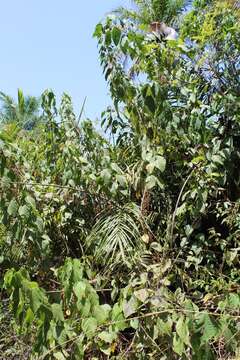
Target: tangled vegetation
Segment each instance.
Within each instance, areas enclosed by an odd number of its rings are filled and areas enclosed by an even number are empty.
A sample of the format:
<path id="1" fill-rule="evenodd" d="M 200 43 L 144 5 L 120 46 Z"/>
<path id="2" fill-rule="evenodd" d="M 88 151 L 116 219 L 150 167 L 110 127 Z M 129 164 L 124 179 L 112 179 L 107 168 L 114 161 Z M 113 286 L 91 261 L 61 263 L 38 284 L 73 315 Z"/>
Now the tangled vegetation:
<path id="1" fill-rule="evenodd" d="M 188 360 L 239 359 L 240 353 L 240 166 L 240 40 L 239 9 L 237 2 L 228 0 L 196 0 L 186 12 L 183 1 L 162 1 L 161 8 L 153 1 L 135 1 L 139 8 L 134 11 L 119 9 L 96 26 L 94 35 L 98 41 L 100 59 L 113 102 L 102 114 L 102 125 L 105 135 L 93 127 L 92 122 L 75 116 L 69 95 L 64 93 L 59 110 L 52 90 L 46 90 L 41 98 L 41 112 L 36 98 L 24 98 L 21 90 L 13 111 L 13 101 L 1 92 L 1 100 L 6 103 L 1 114 L 0 145 L 0 229 L 1 293 L 2 305 L 0 309 L 0 359 L 61 359 L 184 359 Z M 149 34 L 148 25 L 160 17 L 177 29 L 178 40 L 165 40 Z"/>

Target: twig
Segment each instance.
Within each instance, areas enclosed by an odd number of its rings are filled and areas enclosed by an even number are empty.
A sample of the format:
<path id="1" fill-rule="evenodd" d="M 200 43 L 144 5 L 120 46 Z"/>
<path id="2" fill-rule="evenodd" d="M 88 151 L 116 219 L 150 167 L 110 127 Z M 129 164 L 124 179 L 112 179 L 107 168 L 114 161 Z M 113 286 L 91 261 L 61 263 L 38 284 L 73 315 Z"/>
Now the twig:
<path id="1" fill-rule="evenodd" d="M 135 333 L 132 340 L 130 344 L 127 348 L 126 350 L 121 356 L 120 360 L 127 358 L 124 356 L 127 355 L 127 354 L 131 349 L 134 343 L 136 336 L 137 332 L 135 332 Z"/>
<path id="2" fill-rule="evenodd" d="M 157 349 L 161 355 L 165 355 L 164 354 L 162 350 L 155 341 L 147 332 L 142 325 L 141 328 L 145 334 L 150 340 Z"/>

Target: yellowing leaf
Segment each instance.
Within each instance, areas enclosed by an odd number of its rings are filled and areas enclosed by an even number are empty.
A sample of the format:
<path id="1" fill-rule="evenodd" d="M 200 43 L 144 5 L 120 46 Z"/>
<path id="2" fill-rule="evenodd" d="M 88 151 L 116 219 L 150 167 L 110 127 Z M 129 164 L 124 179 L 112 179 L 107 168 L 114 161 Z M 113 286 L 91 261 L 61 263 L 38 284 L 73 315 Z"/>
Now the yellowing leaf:
<path id="1" fill-rule="evenodd" d="M 213 294 L 209 293 L 205 295 L 203 299 L 203 303 L 205 304 L 210 300 L 213 298 Z"/>
<path id="2" fill-rule="evenodd" d="M 147 289 L 141 289 L 136 291 L 135 290 L 134 294 L 138 300 L 139 299 L 143 304 L 145 302 L 149 295 Z"/>
<path id="3" fill-rule="evenodd" d="M 144 243 L 148 244 L 150 239 L 148 234 L 144 234 L 141 238 Z"/>

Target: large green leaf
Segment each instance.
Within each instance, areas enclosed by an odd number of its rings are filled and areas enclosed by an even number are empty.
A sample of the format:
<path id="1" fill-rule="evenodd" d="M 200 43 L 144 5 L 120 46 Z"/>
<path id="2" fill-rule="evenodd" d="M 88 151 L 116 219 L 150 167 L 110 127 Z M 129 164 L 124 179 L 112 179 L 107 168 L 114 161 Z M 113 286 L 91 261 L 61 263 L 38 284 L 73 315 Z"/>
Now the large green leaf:
<path id="1" fill-rule="evenodd" d="M 51 308 L 53 315 L 54 320 L 57 321 L 64 322 L 64 315 L 63 313 L 61 304 L 59 304 L 55 303 L 51 305 Z"/>
<path id="2" fill-rule="evenodd" d="M 173 348 L 174 352 L 178 353 L 177 354 L 181 356 L 184 352 L 184 343 L 180 337 L 176 334 L 174 334 L 173 341 Z"/>
<path id="3" fill-rule="evenodd" d="M 176 328 L 176 332 L 181 340 L 187 345 L 190 346 L 190 338 L 189 331 L 186 319 L 185 320 L 184 316 L 180 316 L 179 320 L 177 321 Z"/>
<path id="4" fill-rule="evenodd" d="M 88 318 L 83 320 L 82 321 L 82 329 L 84 333 L 88 338 L 91 338 L 95 336 L 97 327 L 97 320 L 95 318 L 91 317 Z"/>
<path id="5" fill-rule="evenodd" d="M 118 27 L 114 27 L 112 30 L 112 37 L 113 41 L 116 46 L 118 45 L 121 37 L 121 31 Z"/>

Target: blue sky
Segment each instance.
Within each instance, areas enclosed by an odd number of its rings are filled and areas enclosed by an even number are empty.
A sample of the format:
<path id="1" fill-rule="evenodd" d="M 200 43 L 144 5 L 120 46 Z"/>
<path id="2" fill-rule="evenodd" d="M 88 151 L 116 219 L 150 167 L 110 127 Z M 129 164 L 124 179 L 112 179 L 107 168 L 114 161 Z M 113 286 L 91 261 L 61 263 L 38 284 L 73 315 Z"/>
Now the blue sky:
<path id="1" fill-rule="evenodd" d="M 0 90 L 14 97 L 17 93 L 17 88 L 22 88 L 25 94 L 38 96 L 47 88 L 53 88 L 59 100 L 61 94 L 65 91 L 72 96 L 75 109 L 78 113 L 85 96 L 87 97 L 87 101 L 84 114 L 94 120 L 109 103 L 108 90 L 102 74 L 98 59 L 97 42 L 92 37 L 95 25 L 103 18 L 105 14 L 120 5 L 128 4 L 128 0 L 90 0 L 86 1 L 80 0 L 9 0 L 0 2 L 0 3 L 0 23 L 1 43 Z"/>

